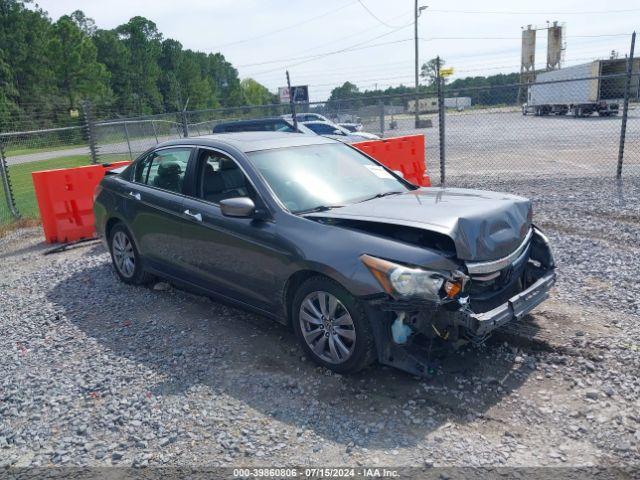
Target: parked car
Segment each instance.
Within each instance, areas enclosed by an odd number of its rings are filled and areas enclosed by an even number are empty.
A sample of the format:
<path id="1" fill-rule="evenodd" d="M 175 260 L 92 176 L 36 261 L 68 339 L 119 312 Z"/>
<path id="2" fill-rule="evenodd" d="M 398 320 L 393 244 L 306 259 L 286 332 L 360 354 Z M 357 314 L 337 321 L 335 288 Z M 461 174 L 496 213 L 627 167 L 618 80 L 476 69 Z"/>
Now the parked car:
<path id="1" fill-rule="evenodd" d="M 555 281 L 555 266 L 548 240 L 532 223 L 531 201 L 514 195 L 452 188 L 417 188 L 354 147 L 319 136 L 266 132 L 252 132 L 179 139 L 161 144 L 138 157 L 131 165 L 108 174 L 97 189 L 94 210 L 97 231 L 109 250 L 117 275 L 123 282 L 135 285 L 147 283 L 156 276 L 272 318 L 293 328 L 305 352 L 318 364 L 341 373 L 354 372 L 377 360 L 420 376 L 425 373 L 432 344 L 483 340 L 494 329 L 521 318 L 544 300 Z"/>
<path id="2" fill-rule="evenodd" d="M 345 137 L 352 141 L 359 141 L 376 139 L 380 139 L 380 137 L 374 134 L 360 131 L 352 132 L 331 122 L 317 121 L 303 122 L 303 125 L 319 135 L 328 135 L 334 137 Z"/>
<path id="3" fill-rule="evenodd" d="M 254 131 L 289 132 L 289 133 L 296 132 L 296 128 L 291 120 L 280 117 L 274 117 L 270 118 L 264 118 L 224 122 L 218 124 L 213 127 L 213 134 Z M 314 133 L 299 123 L 297 131 L 299 133 L 313 134 Z"/>
<path id="4" fill-rule="evenodd" d="M 314 113 L 296 113 L 296 119 L 298 122 L 317 121 L 321 121 L 326 122 L 331 121 L 324 116 L 320 114 Z M 292 121 L 292 114 L 284 115 L 282 117 Z"/>
<path id="5" fill-rule="evenodd" d="M 348 123 L 338 123 L 336 124 L 352 133 L 355 133 L 363 131 L 363 127 L 362 123 L 350 123 L 346 122 Z"/>

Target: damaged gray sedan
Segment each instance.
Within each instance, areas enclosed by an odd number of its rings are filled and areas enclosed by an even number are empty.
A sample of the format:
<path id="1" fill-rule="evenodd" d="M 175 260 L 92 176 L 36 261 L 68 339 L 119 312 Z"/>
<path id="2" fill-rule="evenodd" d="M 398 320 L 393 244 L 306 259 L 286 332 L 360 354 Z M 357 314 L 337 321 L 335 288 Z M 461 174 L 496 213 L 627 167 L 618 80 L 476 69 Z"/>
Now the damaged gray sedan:
<path id="1" fill-rule="evenodd" d="M 282 133 L 256 132 L 218 135 L 166 142 L 145 153 L 128 167 L 106 176 L 97 191 L 95 204 L 96 226 L 111 254 L 117 275 L 128 284 L 142 284 L 158 276 L 223 301 L 266 315 L 293 328 L 306 353 L 319 364 L 340 373 L 354 372 L 376 361 L 419 375 L 427 374 L 434 345 L 459 345 L 466 342 L 482 342 L 496 328 L 521 318 L 546 299 L 555 281 L 555 265 L 547 238 L 532 223 L 531 201 L 508 194 L 448 188 L 418 188 L 355 148 L 323 137 Z"/>

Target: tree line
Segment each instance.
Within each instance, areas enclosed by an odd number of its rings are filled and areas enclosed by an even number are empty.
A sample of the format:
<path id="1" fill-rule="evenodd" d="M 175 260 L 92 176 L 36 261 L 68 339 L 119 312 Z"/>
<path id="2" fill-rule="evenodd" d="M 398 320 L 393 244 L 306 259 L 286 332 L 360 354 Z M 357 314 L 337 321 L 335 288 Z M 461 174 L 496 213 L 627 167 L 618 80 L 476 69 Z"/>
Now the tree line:
<path id="1" fill-rule="evenodd" d="M 475 76 L 456 79 L 448 84 L 445 80 L 444 91 L 445 96 L 471 97 L 473 105 L 483 105 L 490 106 L 494 105 L 515 104 L 518 100 L 518 88 L 517 84 L 520 80 L 519 73 L 510 73 L 485 76 Z M 328 109 L 336 109 L 374 105 L 379 102 L 381 96 L 390 97 L 383 103 L 390 105 L 407 106 L 407 102 L 413 99 L 411 95 L 415 94 L 415 87 L 402 85 L 384 89 L 360 90 L 355 83 L 347 81 L 331 91 L 327 104 Z M 424 82 L 419 85 L 418 92 L 421 97 L 433 97 L 437 95 L 437 80 L 436 59 L 432 59 L 422 65 L 420 75 Z M 446 64 L 441 58 L 441 67 Z"/>
<path id="2" fill-rule="evenodd" d="M 12 126 L 35 127 L 65 124 L 80 111 L 85 100 L 92 101 L 98 116 L 146 115 L 181 110 L 187 106 L 189 110 L 275 103 L 278 97 L 253 79 L 240 80 L 236 68 L 220 53 L 204 53 L 183 48 L 179 41 L 163 37 L 152 20 L 137 16 L 114 29 L 101 29 L 81 11 L 76 11 L 53 22 L 47 13 L 29 0 L 0 0 L 0 129 Z"/>

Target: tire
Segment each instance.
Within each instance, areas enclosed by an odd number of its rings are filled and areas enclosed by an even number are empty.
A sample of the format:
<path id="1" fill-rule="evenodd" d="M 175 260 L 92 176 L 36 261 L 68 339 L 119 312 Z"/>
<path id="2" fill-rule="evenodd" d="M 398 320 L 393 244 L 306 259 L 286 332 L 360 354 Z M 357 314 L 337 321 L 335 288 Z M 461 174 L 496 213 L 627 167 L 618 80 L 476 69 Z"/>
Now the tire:
<path id="1" fill-rule="evenodd" d="M 336 282 L 323 276 L 316 276 L 307 280 L 298 288 L 291 306 L 293 326 L 297 336 L 307 356 L 316 363 L 333 371 L 342 374 L 354 373 L 366 367 L 376 360 L 376 352 L 374 338 L 370 323 L 362 304 L 343 287 Z M 331 314 L 332 298 L 336 300 L 333 314 Z M 320 302 L 325 298 L 325 310 L 321 309 Z M 319 316 L 327 312 L 324 322 Z M 341 347 L 347 347 L 348 353 Z M 315 310 L 311 308 L 310 301 Z M 347 320 L 345 314 L 349 316 Z"/>
<path id="2" fill-rule="evenodd" d="M 122 223 L 117 223 L 111 230 L 109 237 L 109 249 L 111 256 L 114 269 L 122 282 L 133 285 L 141 285 L 149 283 L 153 280 L 153 276 L 145 271 L 142 264 L 142 258 L 139 253 L 132 236 L 128 230 Z M 124 260 L 125 256 L 127 260 Z"/>

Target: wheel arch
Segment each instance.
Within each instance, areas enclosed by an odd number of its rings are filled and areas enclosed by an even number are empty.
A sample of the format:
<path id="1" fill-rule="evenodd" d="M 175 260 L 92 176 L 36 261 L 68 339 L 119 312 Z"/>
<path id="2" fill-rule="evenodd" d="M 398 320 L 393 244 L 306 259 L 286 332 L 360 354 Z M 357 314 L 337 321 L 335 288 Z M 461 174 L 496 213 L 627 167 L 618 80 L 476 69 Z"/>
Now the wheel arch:
<path id="1" fill-rule="evenodd" d="M 285 284 L 283 295 L 283 304 L 285 312 L 286 325 L 290 327 L 292 326 L 293 311 L 292 312 L 293 302 L 296 292 L 303 283 L 309 279 L 315 277 L 323 277 L 329 280 L 337 283 L 348 291 L 343 282 L 325 272 L 311 268 L 304 268 L 306 269 L 299 270 L 290 275 Z"/>
<path id="2" fill-rule="evenodd" d="M 106 241 L 107 245 L 109 244 L 111 232 L 116 225 L 121 224 L 125 227 L 134 243 L 139 250 L 140 246 L 137 238 L 127 222 L 123 218 L 118 215 L 112 215 L 105 224 L 104 231 L 104 237 Z"/>
<path id="3" fill-rule="evenodd" d="M 112 229 L 119 223 L 125 223 L 118 217 L 113 217 L 109 218 L 105 224 L 104 233 L 107 242 L 109 241 Z"/>

